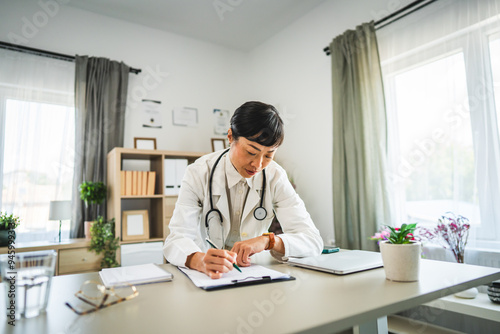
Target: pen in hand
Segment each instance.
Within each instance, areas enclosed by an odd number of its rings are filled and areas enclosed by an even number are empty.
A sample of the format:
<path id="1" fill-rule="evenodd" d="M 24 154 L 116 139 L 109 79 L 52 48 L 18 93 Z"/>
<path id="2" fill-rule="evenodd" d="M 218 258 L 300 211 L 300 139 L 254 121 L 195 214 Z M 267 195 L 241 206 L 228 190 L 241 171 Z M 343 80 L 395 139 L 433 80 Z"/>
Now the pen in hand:
<path id="1" fill-rule="evenodd" d="M 215 249 L 220 249 L 208 238 L 206 238 L 206 240 L 211 247 Z M 241 270 L 236 263 L 233 263 L 233 267 L 239 271 L 239 272 L 243 272 Z"/>

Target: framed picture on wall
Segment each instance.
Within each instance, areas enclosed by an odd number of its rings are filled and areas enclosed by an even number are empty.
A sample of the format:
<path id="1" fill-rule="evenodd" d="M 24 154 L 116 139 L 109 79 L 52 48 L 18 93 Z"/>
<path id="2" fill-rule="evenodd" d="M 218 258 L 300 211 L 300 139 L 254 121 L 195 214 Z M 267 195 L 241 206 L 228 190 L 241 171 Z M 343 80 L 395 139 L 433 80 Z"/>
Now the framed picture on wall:
<path id="1" fill-rule="evenodd" d="M 156 145 L 156 138 L 148 138 L 134 137 L 134 148 L 137 149 L 156 150 L 157 146 Z"/>
<path id="2" fill-rule="evenodd" d="M 225 139 L 217 138 L 212 138 L 211 140 L 212 148 L 213 152 L 214 152 L 225 149 L 226 147 L 226 143 Z"/>
<path id="3" fill-rule="evenodd" d="M 149 239 L 149 225 L 148 210 L 131 210 L 129 211 L 123 211 L 122 216 L 122 240 L 124 241 L 145 240 Z"/>

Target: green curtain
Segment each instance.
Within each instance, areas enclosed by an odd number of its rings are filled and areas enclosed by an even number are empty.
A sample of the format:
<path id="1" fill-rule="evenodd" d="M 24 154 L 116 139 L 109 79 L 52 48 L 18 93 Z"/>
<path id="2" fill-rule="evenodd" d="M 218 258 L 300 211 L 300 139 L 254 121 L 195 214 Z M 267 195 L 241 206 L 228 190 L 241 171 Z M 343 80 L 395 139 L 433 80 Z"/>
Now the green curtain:
<path id="1" fill-rule="evenodd" d="M 333 163 L 332 167 L 334 224 L 335 237 L 337 246 L 350 249 L 377 250 L 376 242 L 368 239 L 381 225 L 391 224 L 387 176 L 387 122 L 382 77 L 374 25 L 373 22 L 363 24 L 335 38 L 330 45 L 332 66 L 333 112 Z"/>

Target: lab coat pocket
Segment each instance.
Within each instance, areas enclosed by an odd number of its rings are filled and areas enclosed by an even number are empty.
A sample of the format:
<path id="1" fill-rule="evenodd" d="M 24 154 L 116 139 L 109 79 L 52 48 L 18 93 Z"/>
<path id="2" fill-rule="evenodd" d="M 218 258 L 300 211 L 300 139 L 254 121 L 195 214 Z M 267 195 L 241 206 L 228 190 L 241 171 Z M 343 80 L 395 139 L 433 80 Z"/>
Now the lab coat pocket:
<path id="1" fill-rule="evenodd" d="M 263 230 L 268 231 L 275 217 L 273 210 L 270 215 L 268 211 L 268 214 L 265 219 L 264 219 L 260 221 L 256 220 L 261 224 Z"/>

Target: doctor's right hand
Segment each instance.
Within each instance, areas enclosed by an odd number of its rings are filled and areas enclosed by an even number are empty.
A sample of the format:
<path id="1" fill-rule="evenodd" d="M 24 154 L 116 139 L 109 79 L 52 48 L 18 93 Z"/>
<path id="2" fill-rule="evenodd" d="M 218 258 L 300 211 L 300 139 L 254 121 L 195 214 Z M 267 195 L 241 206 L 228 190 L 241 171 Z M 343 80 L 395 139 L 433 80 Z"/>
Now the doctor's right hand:
<path id="1" fill-rule="evenodd" d="M 213 279 L 217 279 L 222 277 L 224 273 L 226 273 L 233 269 L 233 263 L 236 263 L 236 258 L 237 254 L 233 252 L 225 250 L 213 249 L 209 249 L 207 253 L 203 253 L 199 252 L 195 253 L 191 259 L 188 266 L 193 269 L 197 270 L 206 274 Z"/>

